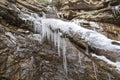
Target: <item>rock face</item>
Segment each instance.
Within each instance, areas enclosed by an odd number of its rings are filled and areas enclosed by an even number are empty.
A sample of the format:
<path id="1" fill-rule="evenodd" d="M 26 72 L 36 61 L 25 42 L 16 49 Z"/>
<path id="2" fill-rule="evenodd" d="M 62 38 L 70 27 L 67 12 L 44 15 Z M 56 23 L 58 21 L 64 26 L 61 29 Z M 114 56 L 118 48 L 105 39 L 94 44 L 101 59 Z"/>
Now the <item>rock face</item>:
<path id="1" fill-rule="evenodd" d="M 39 4 L 38 4 L 32 0 L 0 0 L 0 10 L 1 8 L 0 15 L 0 80 L 109 80 L 118 80 L 120 79 L 119 75 L 115 69 L 114 71 L 115 65 L 109 65 L 104 63 L 104 61 L 94 58 L 91 57 L 91 55 L 86 55 L 86 53 L 92 53 L 92 50 L 93 50 L 100 53 L 99 56 L 102 53 L 107 53 L 103 51 L 99 52 L 99 51 L 95 49 L 89 49 L 87 44 L 82 40 L 78 40 L 78 44 L 82 43 L 80 44 L 78 49 L 76 49 L 78 45 L 76 45 L 73 40 L 73 44 L 69 43 L 69 47 L 67 47 L 67 68 L 68 72 L 66 73 L 64 69 L 64 64 L 63 60 L 64 56 L 60 56 L 57 54 L 57 50 L 55 46 L 54 48 L 52 41 L 50 44 L 47 40 L 42 43 L 37 39 L 36 40 L 36 36 L 40 36 L 38 34 L 34 32 L 34 28 L 32 23 L 28 21 L 22 20 L 19 18 L 18 14 L 20 13 L 19 9 L 24 12 L 30 14 L 30 12 L 34 12 L 39 14 L 41 16 L 43 15 L 42 12 L 47 13 L 51 16 L 51 12 L 48 9 L 47 5 Z M 78 18 L 96 21 L 99 21 L 99 17 L 100 17 L 101 20 L 101 16 L 96 17 L 94 19 L 95 14 L 102 11 L 100 10 L 96 11 L 94 10 L 101 9 L 107 6 L 103 5 L 108 3 L 111 0 L 106 0 L 102 3 L 103 0 L 97 1 L 99 0 L 95 0 L 95 3 L 93 3 L 93 0 L 85 1 L 87 0 L 71 0 L 67 2 L 61 7 L 61 12 L 62 10 L 65 15 L 66 11 L 68 11 L 69 14 L 67 20 L 68 18 L 72 19 L 77 17 Z M 96 27 L 90 25 L 90 21 L 86 21 L 88 22 L 83 22 L 81 23 L 83 27 L 93 30 L 95 30 L 100 33 L 105 35 L 111 39 L 120 40 L 120 29 L 118 25 L 117 26 L 113 24 L 105 23 L 98 22 L 99 25 L 104 26 L 100 28 Z M 110 57 L 109 54 L 106 54 L 110 59 L 115 57 Z M 84 11 L 80 15 L 79 11 L 82 12 L 83 9 Z M 113 44 L 115 44 L 120 45 L 117 43 L 113 42 Z M 54 15 L 57 12 L 53 12 Z M 113 15 L 111 18 L 113 21 Z M 91 16 L 88 15 L 89 12 Z M 67 10 L 66 7 L 66 6 L 68 6 Z M 97 18 L 98 20 L 95 19 Z"/>
<path id="2" fill-rule="evenodd" d="M 60 56 L 56 55 L 56 51 L 47 44 L 41 44 L 37 41 L 35 39 L 33 36 L 35 35 L 33 34 L 27 34 L 26 35 L 25 30 L 18 30 L 18 28 L 14 28 L 14 27 L 9 25 L 7 26 L 7 30 L 5 29 L 6 27 L 1 25 L 0 26 L 0 71 L 0 79 L 6 78 L 6 80 L 8 79 L 9 80 L 35 80 L 39 79 L 44 80 L 61 80 L 59 79 L 66 80 L 88 80 L 95 80 L 96 77 L 94 71 L 93 72 L 94 68 L 92 62 L 83 55 L 77 53 L 75 48 L 70 45 L 71 47 L 69 50 L 68 48 L 69 51 L 67 55 L 68 63 L 67 67 L 68 69 L 68 74 L 67 76 L 63 68 L 63 64 L 62 57 L 58 57 Z M 104 70 L 100 69 L 101 72 L 97 75 L 99 79 L 101 77 L 100 75 L 104 76 L 102 80 L 106 80 L 107 78 L 107 72 L 104 72 Z M 77 56 L 80 55 L 81 57 L 81 58 Z M 16 30 L 16 32 L 12 32 L 15 30 Z M 75 51 L 72 51 L 73 49 Z M 98 69 L 100 68 L 98 67 L 97 67 Z M 72 50 L 70 49 L 72 48 Z"/>
<path id="3" fill-rule="evenodd" d="M 62 5 L 61 10 L 66 13 L 64 14 L 69 17 L 67 18 L 70 19 L 70 20 L 74 18 L 82 19 L 91 20 L 89 21 L 105 22 L 119 25 L 119 15 L 118 11 L 119 13 L 118 9 L 113 8 L 116 6 L 117 7 L 119 7 L 119 3 L 120 3 L 119 1 L 116 1 L 116 4 L 115 1 L 109 0 L 77 0 L 75 1 L 66 1 L 66 3 L 63 3 L 63 7 Z M 110 4 L 115 4 L 114 6 L 110 6 L 112 5 Z"/>

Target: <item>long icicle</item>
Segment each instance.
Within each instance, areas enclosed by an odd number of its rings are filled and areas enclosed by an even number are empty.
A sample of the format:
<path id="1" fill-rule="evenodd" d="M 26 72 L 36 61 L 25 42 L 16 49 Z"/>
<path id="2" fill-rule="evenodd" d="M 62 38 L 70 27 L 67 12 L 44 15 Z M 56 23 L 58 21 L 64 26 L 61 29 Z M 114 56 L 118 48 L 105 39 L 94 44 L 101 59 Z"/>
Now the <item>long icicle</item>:
<path id="1" fill-rule="evenodd" d="M 92 62 L 94 71 L 95 77 L 96 80 L 98 80 L 97 75 L 97 71 L 96 66 L 94 62 Z"/>
<path id="2" fill-rule="evenodd" d="M 67 66 L 67 62 L 66 53 L 66 46 L 67 48 L 66 43 L 66 38 L 64 38 L 62 39 L 63 43 L 62 45 L 63 47 L 63 64 L 66 75 L 68 74 Z"/>
<path id="3" fill-rule="evenodd" d="M 108 80 L 111 80 L 111 76 L 108 72 Z"/>
<path id="4" fill-rule="evenodd" d="M 81 57 L 81 53 L 79 51 L 78 56 L 78 61 L 81 69 L 82 64 Z"/>
<path id="5" fill-rule="evenodd" d="M 60 49 L 61 43 L 60 45 L 61 41 L 61 38 L 58 30 L 58 32 L 57 36 L 58 34 L 57 39 L 57 44 L 58 54 L 60 57 Z"/>

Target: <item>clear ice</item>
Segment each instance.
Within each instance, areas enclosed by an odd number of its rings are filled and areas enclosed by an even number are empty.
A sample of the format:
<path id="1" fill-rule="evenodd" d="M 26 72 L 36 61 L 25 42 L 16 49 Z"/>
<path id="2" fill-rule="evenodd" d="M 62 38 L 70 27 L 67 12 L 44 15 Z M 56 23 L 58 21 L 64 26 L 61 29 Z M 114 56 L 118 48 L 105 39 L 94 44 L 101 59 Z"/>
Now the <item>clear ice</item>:
<path id="1" fill-rule="evenodd" d="M 66 51 L 67 43 L 66 39 L 67 41 L 67 39 L 63 37 L 61 37 L 61 33 L 62 34 L 59 30 L 54 30 L 56 29 L 52 30 L 51 27 L 53 26 L 44 23 L 44 21 L 42 19 L 45 18 L 45 14 L 43 12 L 43 17 L 41 18 L 36 14 L 33 14 L 33 12 L 30 16 L 25 14 L 21 14 L 20 17 L 23 17 L 23 20 L 31 20 L 29 21 L 33 22 L 35 34 L 36 33 L 40 34 L 37 39 L 37 36 L 35 36 L 36 40 L 40 40 L 40 42 L 44 42 L 46 39 L 51 43 L 52 42 L 57 49 L 57 52 L 60 57 L 62 54 L 63 58 L 63 67 L 65 71 L 66 75 L 67 73 L 67 60 L 66 53 L 67 49 Z"/>

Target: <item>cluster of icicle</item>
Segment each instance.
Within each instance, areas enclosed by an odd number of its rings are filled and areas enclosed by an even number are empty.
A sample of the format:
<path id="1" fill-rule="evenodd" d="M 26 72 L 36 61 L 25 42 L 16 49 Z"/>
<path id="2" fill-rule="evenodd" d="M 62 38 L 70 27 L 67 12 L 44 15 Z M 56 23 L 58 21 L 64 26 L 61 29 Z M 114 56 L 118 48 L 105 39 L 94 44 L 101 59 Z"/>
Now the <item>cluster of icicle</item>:
<path id="1" fill-rule="evenodd" d="M 53 26 L 50 26 L 44 23 L 45 22 L 41 19 L 45 18 L 45 16 L 41 18 L 42 17 L 40 17 L 36 14 L 35 13 L 31 13 L 30 15 L 22 13 L 21 14 L 20 12 L 19 17 L 26 22 L 27 21 L 31 21 L 31 23 L 32 23 L 34 27 L 34 31 L 37 33 L 39 33 L 38 38 L 37 36 L 33 36 L 41 42 L 41 43 L 45 41 L 46 40 L 48 40 L 51 45 L 53 44 L 51 44 L 52 42 L 57 49 L 58 54 L 59 56 L 63 56 L 63 65 L 66 75 L 67 73 L 67 63 L 66 54 L 66 50 L 68 39 L 64 37 L 60 37 L 62 36 L 62 33 L 58 30 L 52 30 L 51 27 Z"/>
<path id="2" fill-rule="evenodd" d="M 61 32 L 60 31 L 60 30 L 69 34 L 71 34 L 70 32 L 71 30 L 73 34 L 74 33 L 79 32 L 82 36 L 83 39 L 87 42 L 94 47 L 106 50 L 108 50 L 116 52 L 120 52 L 120 46 L 115 45 L 111 44 L 112 41 L 116 41 L 114 40 L 109 39 L 103 35 L 100 34 L 95 31 L 94 31 L 87 29 L 84 28 L 80 26 L 80 22 L 75 20 L 75 21 L 72 22 L 74 23 L 69 22 L 61 21 L 63 20 L 52 19 L 46 18 L 48 19 L 43 19 L 46 17 L 44 16 L 45 17 L 40 17 L 36 14 L 35 13 L 25 14 L 21 12 L 19 15 L 19 16 L 22 20 L 29 21 L 34 25 L 34 29 L 36 33 L 40 33 L 39 34 L 38 38 L 36 34 L 35 38 L 41 41 L 41 43 L 45 41 L 46 40 L 50 41 L 49 42 L 49 43 L 53 43 L 55 47 L 56 47 L 58 51 L 58 54 L 60 57 L 62 52 L 63 54 L 62 53 L 63 59 L 63 63 L 65 72 L 67 73 L 67 67 L 66 50 L 68 40 L 64 37 L 63 36 Z M 96 28 L 96 25 L 96 24 L 91 23 L 93 24 L 89 24 Z M 98 29 L 99 27 L 99 26 L 97 27 Z M 120 42 L 118 41 L 117 41 L 115 42 Z"/>

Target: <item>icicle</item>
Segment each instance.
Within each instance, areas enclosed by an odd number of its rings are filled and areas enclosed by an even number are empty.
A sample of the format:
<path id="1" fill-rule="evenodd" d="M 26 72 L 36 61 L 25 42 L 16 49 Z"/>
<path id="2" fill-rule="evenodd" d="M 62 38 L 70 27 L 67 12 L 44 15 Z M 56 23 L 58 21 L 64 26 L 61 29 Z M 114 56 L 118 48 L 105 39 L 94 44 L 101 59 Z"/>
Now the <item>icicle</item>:
<path id="1" fill-rule="evenodd" d="M 58 54 L 60 57 L 60 48 L 61 44 L 60 46 L 61 40 L 61 38 L 58 30 L 57 42 Z"/>
<path id="2" fill-rule="evenodd" d="M 82 60 L 81 62 L 82 56 L 81 58 L 81 53 L 79 51 L 78 56 L 78 61 L 81 69 L 82 64 Z"/>
<path id="3" fill-rule="evenodd" d="M 54 34 L 55 33 L 51 32 L 51 41 L 53 44 L 54 47 Z"/>
<path id="4" fill-rule="evenodd" d="M 86 46 L 86 52 L 88 55 L 89 51 L 88 46 Z"/>
<path id="5" fill-rule="evenodd" d="M 47 39 L 49 42 L 50 44 L 50 39 L 52 31 L 51 30 L 47 28 L 47 36 L 46 34 Z"/>
<path id="6" fill-rule="evenodd" d="M 51 36 L 51 40 L 54 44 L 54 33 L 52 31 Z"/>
<path id="7" fill-rule="evenodd" d="M 46 15 L 43 11 L 42 14 L 42 18 L 46 18 Z"/>
<path id="8" fill-rule="evenodd" d="M 54 42 L 55 48 L 57 45 L 57 34 L 58 33 L 54 32 Z"/>
<path id="9" fill-rule="evenodd" d="M 32 56 L 31 55 L 29 64 L 32 65 L 34 64 L 34 57 Z"/>
<path id="10" fill-rule="evenodd" d="M 89 52 L 89 49 L 87 45 L 86 47 L 86 52 L 87 56 Z M 90 61 L 91 60 L 87 57 L 86 56 L 84 60 L 86 61 Z"/>
<path id="11" fill-rule="evenodd" d="M 42 31 L 41 29 L 42 37 L 43 42 L 45 37 L 46 37 L 47 31 L 48 30 L 46 25 L 45 25 L 43 21 L 41 23 L 43 24 L 41 25 Z"/>
<path id="12" fill-rule="evenodd" d="M 64 18 L 64 14 L 61 12 L 57 12 L 57 17 L 60 18 Z"/>
<path id="13" fill-rule="evenodd" d="M 52 9 L 55 11 L 57 11 L 56 7 L 53 6 Z"/>
<path id="14" fill-rule="evenodd" d="M 49 28 L 48 28 L 47 27 L 47 31 L 46 35 L 47 39 L 49 42 L 50 44 L 52 41 L 51 37 L 53 33 Z"/>
<path id="15" fill-rule="evenodd" d="M 63 64 L 66 75 L 67 75 L 68 72 L 67 67 L 67 62 L 66 53 L 66 49 L 67 45 L 66 47 L 67 43 L 66 45 L 66 39 L 64 38 L 62 39 L 63 43 L 62 45 L 63 49 L 62 48 L 63 52 Z"/>
<path id="16" fill-rule="evenodd" d="M 34 31 L 38 33 L 42 32 L 41 31 L 41 26 L 42 26 L 40 22 L 36 21 L 34 21 Z"/>
<path id="17" fill-rule="evenodd" d="M 98 80 L 97 75 L 97 70 L 94 62 L 92 62 L 95 75 L 95 79 Z"/>
<path id="18" fill-rule="evenodd" d="M 53 8 L 52 7 L 48 5 L 47 8 L 48 11 L 51 12 L 53 11 Z"/>
<path id="19" fill-rule="evenodd" d="M 108 72 L 108 80 L 111 80 L 111 76 Z"/>

